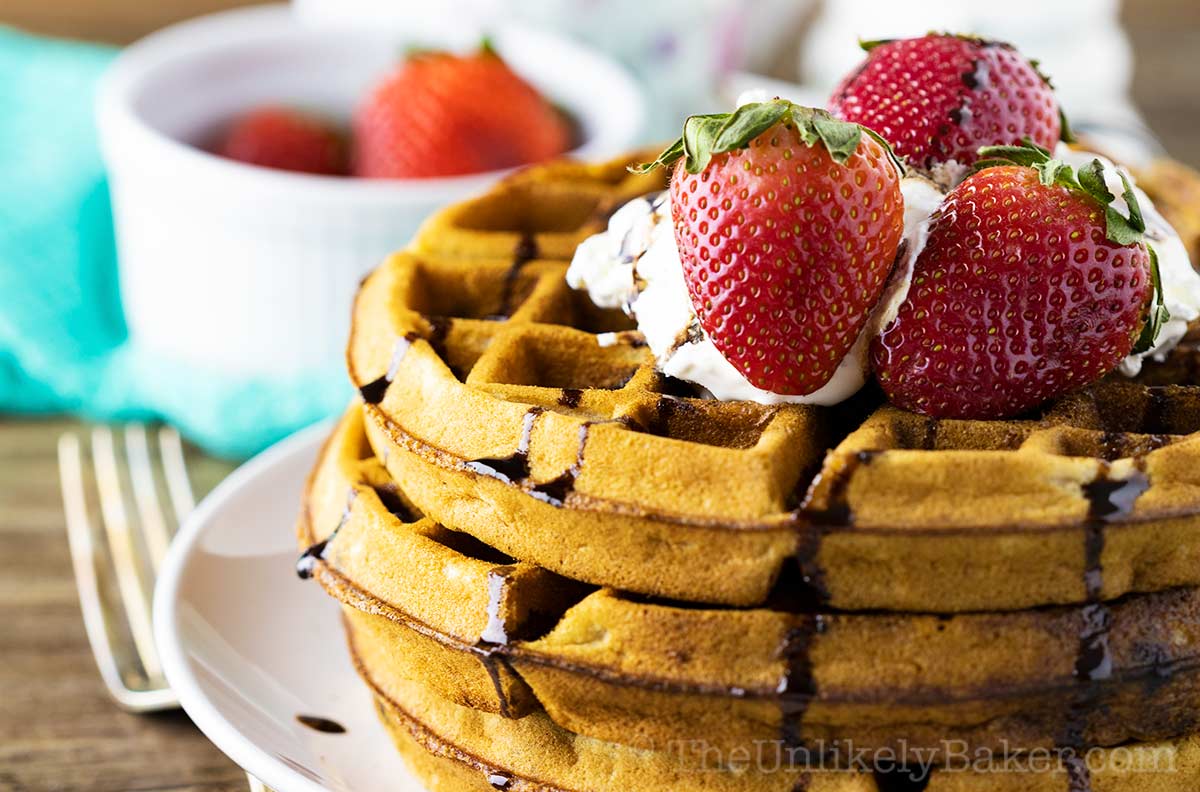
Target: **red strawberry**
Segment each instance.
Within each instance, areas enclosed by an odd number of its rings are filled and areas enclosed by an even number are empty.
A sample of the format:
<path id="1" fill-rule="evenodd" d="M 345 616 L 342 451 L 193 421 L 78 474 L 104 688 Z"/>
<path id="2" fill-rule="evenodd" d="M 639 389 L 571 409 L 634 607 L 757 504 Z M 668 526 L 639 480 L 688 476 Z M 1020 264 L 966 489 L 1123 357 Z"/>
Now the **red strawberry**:
<path id="1" fill-rule="evenodd" d="M 837 121 L 824 112 L 778 100 L 743 106 L 731 114 L 690 117 L 682 139 L 664 153 L 655 164 L 677 162 L 670 186 L 675 235 L 692 302 L 702 327 L 719 351 L 756 387 L 782 394 L 810 394 L 826 384 L 856 339 L 880 295 L 892 267 L 903 229 L 903 201 L 899 187 L 899 173 L 886 145 L 854 124 Z"/>
<path id="2" fill-rule="evenodd" d="M 462 57 L 446 53 L 421 53 L 412 57 L 374 89 L 358 110 L 355 121 L 354 174 L 370 178 L 422 178 L 482 172 L 537 162 L 562 154 L 571 144 L 571 132 L 567 121 L 536 90 L 515 73 L 486 45 L 479 53 Z"/>
<path id="3" fill-rule="evenodd" d="M 837 117 L 858 123 L 876 131 L 890 141 L 897 153 L 916 166 L 927 169 L 953 159 L 963 166 L 974 163 L 981 146 L 1016 144 L 1027 137 L 1043 147 L 1052 147 L 1063 132 L 1062 117 L 1050 82 L 1010 45 L 971 37 L 933 34 L 919 38 L 863 44 L 869 53 L 864 63 L 843 81 L 830 100 L 830 111 Z"/>
<path id="4" fill-rule="evenodd" d="M 217 153 L 229 158 L 250 164 L 277 169 L 325 175 L 344 175 L 346 171 L 344 143 L 336 129 L 316 118 L 291 109 L 280 107 L 264 107 L 253 111 L 237 119 L 217 147 Z"/>
<path id="5" fill-rule="evenodd" d="M 1075 173 L 1043 149 L 1031 147 L 999 147 L 982 151 L 987 166 L 953 190 L 932 217 L 927 242 L 916 260 L 908 293 L 895 318 L 872 344 L 871 359 L 878 380 L 890 399 L 906 409 L 938 417 L 1001 418 L 1024 413 L 1050 399 L 1092 383 L 1117 366 L 1136 345 L 1148 349 L 1165 317 L 1154 254 L 1141 240 L 1145 228 L 1135 196 L 1122 175 L 1128 218 L 1115 211 L 1099 160 Z"/>

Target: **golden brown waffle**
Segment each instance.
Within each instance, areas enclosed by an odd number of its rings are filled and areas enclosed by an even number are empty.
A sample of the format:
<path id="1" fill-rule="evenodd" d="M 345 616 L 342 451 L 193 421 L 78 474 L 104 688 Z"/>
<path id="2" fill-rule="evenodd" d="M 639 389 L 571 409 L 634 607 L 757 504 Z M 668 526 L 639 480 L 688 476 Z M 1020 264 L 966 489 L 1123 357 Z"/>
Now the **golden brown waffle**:
<path id="1" fill-rule="evenodd" d="M 1176 161 L 1163 158 L 1155 161 L 1147 168 L 1136 174 L 1137 181 L 1183 239 L 1193 263 L 1200 262 L 1200 173 Z"/>
<path id="2" fill-rule="evenodd" d="M 363 399 L 332 437 L 306 495 L 301 566 L 342 603 L 358 661 L 401 748 L 435 789 L 885 790 L 902 788 L 863 774 L 704 774 L 659 746 L 697 737 L 724 751 L 763 741 L 792 748 L 852 739 L 856 746 L 995 747 L 1091 746 L 1171 737 L 1200 727 L 1200 353 L 1183 347 L 1133 381 L 1114 377 L 1015 421 L 932 421 L 890 407 L 870 388 L 836 409 L 711 401 L 686 384 L 661 376 L 629 319 L 567 288 L 564 275 L 574 248 L 630 196 L 661 188 L 661 176 L 629 176 L 622 161 L 600 166 L 557 164 L 531 169 L 429 220 L 410 249 L 393 257 L 364 283 L 356 305 L 347 365 Z M 1173 790 L 1197 785 L 1200 747 L 1182 738 L 1161 747 L 1181 761 L 1183 774 L 1153 777 L 1109 768 L 986 776 L 938 771 L 929 790 Z M 1200 238 L 1191 197 L 1200 178 L 1162 165 L 1143 182 L 1191 243 Z"/>
<path id="3" fill-rule="evenodd" d="M 452 206 L 430 218 L 419 231 L 412 246 L 416 252 L 462 258 L 570 259 L 577 245 L 588 236 L 604 229 L 611 213 L 630 198 L 663 188 L 663 174 L 630 174 L 628 165 L 653 159 L 657 152 L 646 150 L 600 165 L 566 161 L 557 161 L 517 172 L 483 195 Z"/>
<path id="4" fill-rule="evenodd" d="M 841 614 L 707 608 L 655 602 L 574 583 L 438 525 L 417 512 L 403 491 L 383 472 L 365 440 L 360 408 L 350 410 L 331 438 L 311 482 L 298 538 L 304 547 L 327 541 L 312 570 L 329 592 L 347 606 L 347 618 L 381 679 L 417 681 L 454 703 L 519 718 L 544 709 L 562 728 L 607 741 L 647 746 L 701 738 L 725 751 L 777 740 L 810 746 L 848 740 L 865 749 L 910 747 L 937 753 L 949 734 L 971 749 L 1053 747 L 1068 733 L 1090 746 L 1168 737 L 1200 728 L 1200 589 L 1135 597 L 1110 608 L 1108 678 L 1083 685 L 1076 677 L 1080 635 L 1087 632 L 1089 615 L 1079 607 L 947 617 L 900 614 Z"/>
<path id="5" fill-rule="evenodd" d="M 593 216 L 561 196 L 576 190 L 589 207 L 613 205 L 594 196 L 603 184 L 633 187 L 615 176 L 581 185 L 581 165 L 531 170 L 485 197 L 447 210 L 429 222 L 414 250 L 396 255 L 367 281 L 357 302 L 349 359 L 350 375 L 365 397 L 369 440 L 395 480 L 405 483 L 423 512 L 508 554 L 570 578 L 654 596 L 741 606 L 762 605 L 779 586 L 795 588 L 802 579 L 835 608 L 946 612 L 1011 609 L 1112 599 L 1124 594 L 1200 584 L 1200 531 L 1194 379 L 1175 380 L 1176 387 L 1093 388 L 1094 412 L 1070 409 L 1079 396 L 1025 420 L 998 422 L 931 421 L 878 405 L 869 389 L 838 409 L 710 401 L 658 373 L 636 334 L 597 335 L 629 328 L 625 317 L 599 310 L 565 285 L 566 256 Z M 619 163 L 595 171 L 619 173 Z"/>
<path id="6" fill-rule="evenodd" d="M 933 770 L 921 784 L 902 783 L 895 774 L 849 769 L 804 769 L 804 763 L 766 747 L 744 759 L 729 757 L 737 769 L 717 765 L 714 754 L 701 766 L 680 760 L 691 748 L 685 745 L 666 751 L 638 750 L 575 735 L 539 715 L 516 721 L 450 704 L 413 683 L 384 683 L 376 679 L 369 660 L 358 655 L 359 672 L 375 692 L 380 717 L 410 765 L 433 792 L 637 792 L 861 792 L 1064 792 L 1084 789 L 1076 782 L 1087 775 L 1092 788 L 1101 792 L 1178 792 L 1195 789 L 1200 782 L 1200 740 L 1189 738 L 1158 743 L 1137 744 L 1086 755 L 1091 772 L 1079 770 L 1080 759 L 1060 761 L 998 758 L 990 771 L 973 771 L 969 766 Z"/>

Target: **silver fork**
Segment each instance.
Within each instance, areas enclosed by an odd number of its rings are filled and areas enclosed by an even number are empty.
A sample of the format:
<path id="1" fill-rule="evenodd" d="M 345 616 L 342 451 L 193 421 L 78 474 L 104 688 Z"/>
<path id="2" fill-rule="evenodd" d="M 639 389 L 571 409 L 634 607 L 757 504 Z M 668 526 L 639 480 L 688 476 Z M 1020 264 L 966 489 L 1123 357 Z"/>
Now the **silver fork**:
<path id="1" fill-rule="evenodd" d="M 146 426 L 134 423 L 124 426 L 123 443 L 118 443 L 111 428 L 98 425 L 91 433 L 90 454 L 85 454 L 79 434 L 66 432 L 58 439 L 59 468 L 69 544 L 86 633 L 102 678 L 110 694 L 125 710 L 141 713 L 176 708 L 180 706 L 163 673 L 153 634 L 151 598 L 154 583 L 175 531 L 194 507 L 194 496 L 188 476 L 180 434 L 168 426 L 156 430 L 157 448 L 152 450 Z M 259 781 L 248 774 L 251 790 L 265 789 Z M 94 528 L 97 511 L 103 528 L 103 536 Z M 164 493 L 170 506 L 169 512 L 162 507 Z"/>

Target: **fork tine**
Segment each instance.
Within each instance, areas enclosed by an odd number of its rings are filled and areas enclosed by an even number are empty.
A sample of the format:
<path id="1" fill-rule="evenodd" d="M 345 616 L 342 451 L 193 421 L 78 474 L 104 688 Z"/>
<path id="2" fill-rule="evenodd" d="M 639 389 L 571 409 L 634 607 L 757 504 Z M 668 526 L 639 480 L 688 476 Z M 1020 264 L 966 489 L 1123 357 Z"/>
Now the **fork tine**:
<path id="1" fill-rule="evenodd" d="M 162 669 L 153 636 L 150 602 L 143 585 L 137 562 L 137 553 L 122 491 L 112 433 L 108 427 L 97 427 L 93 433 L 92 454 L 100 497 L 101 511 L 122 601 L 125 607 L 132 638 L 147 677 L 161 677 Z"/>
<path id="2" fill-rule="evenodd" d="M 181 437 L 173 427 L 164 426 L 160 428 L 158 437 L 168 491 L 178 525 L 182 525 L 185 519 L 194 508 L 194 496 L 187 473 L 185 457 L 183 451 Z"/>
<path id="3" fill-rule="evenodd" d="M 77 583 L 85 629 L 103 680 L 114 696 L 120 696 L 126 687 L 112 648 L 96 570 L 96 553 L 91 522 L 89 518 L 83 470 L 82 453 L 78 436 L 73 433 L 65 433 L 59 439 L 58 450 L 60 477 L 70 552 Z"/>
<path id="4" fill-rule="evenodd" d="M 158 495 L 144 426 L 140 424 L 128 424 L 125 429 L 126 450 L 134 495 L 153 569 L 157 577 L 169 544 L 169 535 Z"/>

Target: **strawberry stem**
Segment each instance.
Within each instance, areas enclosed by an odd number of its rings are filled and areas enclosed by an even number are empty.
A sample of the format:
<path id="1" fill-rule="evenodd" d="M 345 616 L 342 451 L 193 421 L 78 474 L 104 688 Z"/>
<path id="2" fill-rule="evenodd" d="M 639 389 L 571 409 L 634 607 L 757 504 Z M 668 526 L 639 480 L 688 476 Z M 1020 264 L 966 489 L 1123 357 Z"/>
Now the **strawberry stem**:
<path id="1" fill-rule="evenodd" d="M 682 137 L 670 145 L 652 162 L 631 166 L 630 170 L 636 173 L 647 173 L 658 167 L 666 167 L 683 157 L 686 171 L 695 175 L 706 168 L 714 155 L 747 148 L 752 140 L 780 122 L 793 124 L 804 143 L 811 147 L 820 141 L 837 163 L 843 164 L 857 149 L 864 132 L 882 144 L 890 154 L 891 148 L 879 135 L 857 124 L 835 119 L 825 110 L 800 106 L 786 100 L 776 98 L 766 102 L 744 104 L 731 113 L 696 115 L 686 118 Z"/>

